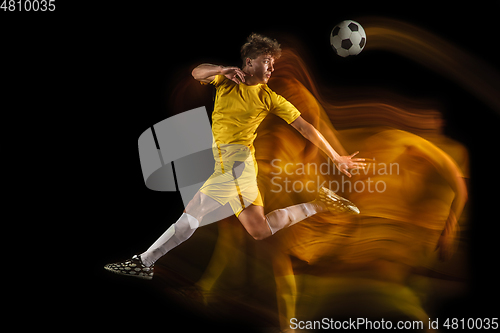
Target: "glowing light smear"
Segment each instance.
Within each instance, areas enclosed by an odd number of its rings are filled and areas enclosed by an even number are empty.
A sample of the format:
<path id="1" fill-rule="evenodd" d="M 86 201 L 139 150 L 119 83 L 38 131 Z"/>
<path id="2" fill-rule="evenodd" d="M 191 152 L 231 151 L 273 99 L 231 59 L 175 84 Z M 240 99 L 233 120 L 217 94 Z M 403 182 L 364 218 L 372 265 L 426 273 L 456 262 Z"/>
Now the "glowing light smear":
<path id="1" fill-rule="evenodd" d="M 362 20 L 369 41 L 364 50 L 376 50 L 380 49 L 397 53 L 424 65 L 460 84 L 466 89 L 499 113 L 500 113 L 500 96 L 498 92 L 500 88 L 500 75 L 496 69 L 476 57 L 448 42 L 444 39 L 420 28 L 401 21 L 377 17 L 369 17 Z"/>
<path id="2" fill-rule="evenodd" d="M 291 317 L 301 320 L 358 317 L 392 320 L 422 320 L 426 325 L 434 303 L 448 295 L 438 293 L 444 285 L 449 294 L 456 295 L 464 291 L 467 274 L 467 257 L 464 243 L 457 234 L 458 227 L 467 228 L 466 214 L 462 214 L 467 197 L 468 154 L 464 146 L 442 135 L 440 113 L 428 106 L 391 94 L 374 99 L 352 100 L 338 98 L 333 102 L 324 98 L 329 93 L 318 87 L 298 52 L 287 48 L 277 64 L 269 86 L 290 101 L 302 112 L 302 116 L 322 132 L 336 150 L 345 154 L 359 150 L 361 156 L 373 159 L 368 169 L 356 174 L 350 179 L 342 176 L 328 163 L 324 154 L 279 118 L 270 116 L 261 124 L 255 144 L 259 166 L 258 182 L 264 198 L 266 212 L 314 199 L 316 194 L 312 190 L 323 182 L 355 203 L 362 210 L 359 216 L 334 216 L 328 213 L 318 214 L 259 243 L 250 238 L 234 216 L 213 225 L 200 228 L 188 242 L 173 251 L 158 263 L 159 285 L 172 278 L 172 271 L 191 282 L 197 281 L 205 296 L 199 306 L 209 304 L 210 313 L 257 326 L 289 326 Z M 429 33 L 400 22 L 384 21 L 378 25 L 376 19 L 364 24 L 368 37 L 367 47 L 373 49 L 388 49 L 405 55 L 465 82 L 468 75 L 475 83 L 469 88 L 494 106 L 498 101 L 491 90 L 485 89 L 489 83 L 478 77 L 475 70 L 483 65 L 469 63 L 466 70 L 460 70 L 469 56 Z M 174 101 L 179 108 L 193 107 L 193 95 L 198 101 L 207 100 L 190 78 L 178 87 L 190 99 L 187 103 L 177 94 Z M 199 246 L 215 245 L 210 261 L 199 257 Z M 475 84 L 482 85 L 481 93 Z"/>

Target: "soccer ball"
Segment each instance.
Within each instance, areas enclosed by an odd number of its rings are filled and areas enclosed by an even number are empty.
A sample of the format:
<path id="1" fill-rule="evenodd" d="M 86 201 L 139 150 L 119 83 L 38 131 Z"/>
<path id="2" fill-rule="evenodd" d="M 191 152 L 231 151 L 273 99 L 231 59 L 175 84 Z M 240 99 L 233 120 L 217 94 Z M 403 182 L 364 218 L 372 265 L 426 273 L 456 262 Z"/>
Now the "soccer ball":
<path id="1" fill-rule="evenodd" d="M 357 22 L 350 20 L 345 20 L 335 26 L 332 30 L 330 36 L 330 42 L 332 47 L 337 54 L 342 57 L 346 57 L 350 55 L 356 55 L 360 53 L 363 49 L 366 43 L 366 34 L 362 26 Z"/>

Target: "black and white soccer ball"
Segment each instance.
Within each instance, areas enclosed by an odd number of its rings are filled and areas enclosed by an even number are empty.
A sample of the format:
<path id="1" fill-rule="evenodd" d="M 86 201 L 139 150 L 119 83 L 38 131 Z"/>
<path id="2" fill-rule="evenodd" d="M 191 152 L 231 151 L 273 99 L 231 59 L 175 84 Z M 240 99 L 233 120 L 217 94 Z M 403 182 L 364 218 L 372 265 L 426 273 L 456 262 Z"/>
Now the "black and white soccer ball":
<path id="1" fill-rule="evenodd" d="M 350 55 L 357 55 L 362 51 L 366 44 L 366 34 L 362 26 L 358 22 L 351 20 L 345 20 L 335 26 L 332 30 L 330 36 L 330 42 L 332 47 L 337 54 L 342 57 L 346 57 Z"/>

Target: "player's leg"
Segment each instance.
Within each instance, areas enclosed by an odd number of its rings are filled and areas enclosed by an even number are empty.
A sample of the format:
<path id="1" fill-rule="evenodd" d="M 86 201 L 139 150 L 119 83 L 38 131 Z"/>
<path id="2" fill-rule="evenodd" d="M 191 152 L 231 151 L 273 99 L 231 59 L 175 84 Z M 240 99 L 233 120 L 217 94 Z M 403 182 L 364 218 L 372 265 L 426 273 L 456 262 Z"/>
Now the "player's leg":
<path id="1" fill-rule="evenodd" d="M 217 201 L 200 192 L 198 192 L 189 203 L 184 212 L 176 222 L 172 225 L 142 254 L 133 256 L 131 259 L 116 263 L 106 265 L 105 269 L 112 272 L 123 275 L 134 276 L 146 279 L 151 279 L 153 275 L 153 271 L 152 267 L 157 260 L 168 252 L 188 239 L 195 232 L 204 216 L 221 206 Z"/>
<path id="2" fill-rule="evenodd" d="M 289 227 L 317 213 L 328 211 L 334 214 L 343 213 L 350 213 L 359 214 L 359 210 L 352 202 L 336 194 L 332 191 L 324 187 L 319 189 L 317 198 L 313 201 L 299 204 L 281 209 L 274 210 L 266 215 L 266 219 L 273 234 L 278 231 L 284 228 Z"/>
<path id="3" fill-rule="evenodd" d="M 252 237 L 258 240 L 266 238 L 284 228 L 289 227 L 315 214 L 328 211 L 335 214 L 340 213 L 352 213 L 359 214 L 359 209 L 353 203 L 346 199 L 339 196 L 329 189 L 323 187 L 319 190 L 317 199 L 310 202 L 298 204 L 281 209 L 275 210 L 264 216 L 264 210 L 262 206 L 255 205 L 251 205 L 243 210 L 238 217 L 242 224 Z"/>
<path id="4" fill-rule="evenodd" d="M 272 235 L 282 229 L 297 223 L 317 213 L 328 211 L 328 207 L 319 201 L 315 200 L 310 202 L 291 206 L 281 209 L 274 210 L 266 215 L 265 216 L 263 206 L 251 205 L 243 210 L 239 215 L 238 218 L 249 234 L 256 240 L 262 240 Z"/>
<path id="5" fill-rule="evenodd" d="M 281 209 L 274 210 L 266 215 L 266 219 L 273 234 L 280 230 L 284 228 L 289 227 L 315 214 L 328 211 L 328 207 L 318 200 L 315 200 L 310 202 L 298 204 Z"/>
<path id="6" fill-rule="evenodd" d="M 266 238 L 272 235 L 272 231 L 267 223 L 266 218 L 264 212 L 263 206 L 260 206 L 251 204 L 251 205 L 245 208 L 238 216 L 239 220 L 247 231 L 253 238 L 257 240 L 261 240 Z"/>
<path id="7" fill-rule="evenodd" d="M 149 267 L 155 263 L 159 258 L 191 237 L 199 226 L 201 221 L 205 215 L 222 206 L 216 201 L 201 192 L 197 192 L 193 198 L 188 204 L 184 212 L 176 222 L 168 228 L 162 236 L 154 243 L 144 253 L 140 254 L 140 258 L 145 266 Z"/>

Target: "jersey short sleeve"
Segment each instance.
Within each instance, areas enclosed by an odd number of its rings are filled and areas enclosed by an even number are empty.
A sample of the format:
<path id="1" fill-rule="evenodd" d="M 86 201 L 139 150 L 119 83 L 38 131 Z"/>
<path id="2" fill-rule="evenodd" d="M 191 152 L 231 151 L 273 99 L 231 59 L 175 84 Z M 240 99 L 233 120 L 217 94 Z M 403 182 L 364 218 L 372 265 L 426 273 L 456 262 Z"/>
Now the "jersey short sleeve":
<path id="1" fill-rule="evenodd" d="M 273 91 L 271 91 L 271 97 L 272 103 L 271 107 L 270 112 L 276 115 L 284 120 L 289 124 L 296 120 L 301 114 L 293 104 L 288 101 L 282 96 L 277 94 Z"/>
<path id="2" fill-rule="evenodd" d="M 217 87 L 222 84 L 225 80 L 227 80 L 225 76 L 223 75 L 216 75 L 214 79 L 209 83 L 204 82 L 200 81 L 201 84 L 204 85 L 209 85 L 209 84 L 214 86 Z"/>

